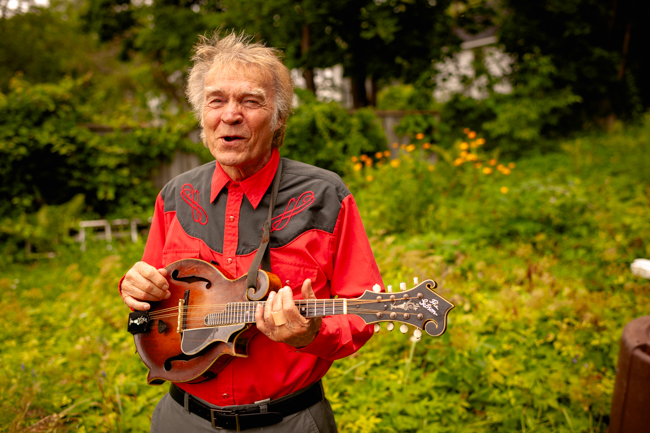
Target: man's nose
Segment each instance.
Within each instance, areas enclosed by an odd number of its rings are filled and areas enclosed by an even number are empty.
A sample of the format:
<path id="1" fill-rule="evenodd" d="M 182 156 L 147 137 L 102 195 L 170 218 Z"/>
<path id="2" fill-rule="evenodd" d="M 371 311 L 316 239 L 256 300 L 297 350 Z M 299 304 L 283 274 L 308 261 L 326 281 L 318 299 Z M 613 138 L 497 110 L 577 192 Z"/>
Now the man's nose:
<path id="1" fill-rule="evenodd" d="M 225 106 L 222 116 L 222 121 L 228 124 L 238 124 L 243 120 L 242 109 L 241 105 L 236 102 L 232 101 Z"/>

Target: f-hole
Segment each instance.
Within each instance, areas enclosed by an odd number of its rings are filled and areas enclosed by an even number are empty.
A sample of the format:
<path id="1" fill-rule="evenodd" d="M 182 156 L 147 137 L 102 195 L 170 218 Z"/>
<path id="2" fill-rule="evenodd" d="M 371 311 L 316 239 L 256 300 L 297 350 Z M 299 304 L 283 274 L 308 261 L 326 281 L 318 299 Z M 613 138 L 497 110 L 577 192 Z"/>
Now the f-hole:
<path id="1" fill-rule="evenodd" d="M 204 282 L 206 283 L 205 287 L 206 289 L 210 289 L 211 285 L 211 281 L 205 278 L 201 277 L 194 276 L 182 277 L 178 277 L 179 273 L 178 269 L 177 269 L 172 272 L 171 278 L 175 280 L 186 283 L 191 284 L 197 282 Z"/>

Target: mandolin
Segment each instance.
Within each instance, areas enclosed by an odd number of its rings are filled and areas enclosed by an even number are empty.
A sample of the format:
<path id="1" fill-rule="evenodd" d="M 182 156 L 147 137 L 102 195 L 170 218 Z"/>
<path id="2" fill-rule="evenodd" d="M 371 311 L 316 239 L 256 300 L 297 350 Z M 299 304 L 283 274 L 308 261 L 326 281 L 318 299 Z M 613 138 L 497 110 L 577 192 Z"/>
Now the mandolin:
<path id="1" fill-rule="evenodd" d="M 212 264 L 196 259 L 183 259 L 167 266 L 170 298 L 152 303 L 149 311 L 135 311 L 129 314 L 128 331 L 133 335 L 138 354 L 149 370 L 147 381 L 151 384 L 161 384 L 165 381 L 198 383 L 212 378 L 234 357 L 246 357 L 248 342 L 258 331 L 254 325 L 256 308 L 270 292 L 280 290 L 281 280 L 273 274 L 260 270 L 257 279 L 257 290 L 246 288 L 246 275 L 236 279 L 229 278 Z M 392 330 L 395 322 L 401 322 L 400 330 L 406 334 L 409 325 L 415 326 L 414 337 L 419 339 L 423 330 L 431 336 L 440 336 L 445 332 L 448 312 L 455 306 L 432 290 L 437 286 L 433 280 L 426 280 L 407 291 L 403 282 L 400 292 L 381 292 L 378 285 L 358 298 L 315 299 L 294 301 L 301 315 L 308 318 L 347 314 L 359 316 L 368 324 L 373 324 L 377 333 L 380 328 L 379 322 L 388 322 L 388 330 Z"/>

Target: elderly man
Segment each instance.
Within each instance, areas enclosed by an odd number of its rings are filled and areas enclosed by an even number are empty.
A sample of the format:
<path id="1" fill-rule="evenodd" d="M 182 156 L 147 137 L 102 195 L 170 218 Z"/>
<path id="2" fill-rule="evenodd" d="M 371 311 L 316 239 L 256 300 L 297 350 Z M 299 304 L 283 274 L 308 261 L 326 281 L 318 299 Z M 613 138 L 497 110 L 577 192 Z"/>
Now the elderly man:
<path id="1" fill-rule="evenodd" d="M 357 351 L 371 336 L 371 330 L 359 317 L 342 315 L 308 319 L 301 316 L 293 299 L 354 297 L 382 282 L 352 195 L 337 175 L 318 168 L 278 157 L 293 96 L 290 72 L 281 62 L 277 51 L 235 33 L 221 37 L 218 33 L 210 39 L 202 37 L 193 56 L 194 65 L 189 76 L 187 94 L 203 129 L 202 138 L 216 160 L 179 176 L 164 187 L 157 198 L 153 220 L 143 259 L 131 268 L 120 283 L 120 291 L 125 304 L 135 310 L 148 310 L 151 302 L 169 298 L 166 265 L 183 258 L 198 258 L 215 264 L 236 278 L 246 274 L 254 261 L 271 201 L 273 178 L 280 176 L 270 235 L 270 271 L 279 276 L 284 288 L 268 296 L 265 309 L 259 306 L 254 316 L 259 333 L 249 341 L 248 357 L 235 357 L 211 379 L 200 383 L 176 383 L 157 405 L 152 418 L 152 432 L 164 432 L 262 429 L 271 432 L 336 432 L 331 409 L 323 394 L 320 381 L 334 361 Z M 277 313 L 284 316 L 280 321 L 273 319 Z"/>

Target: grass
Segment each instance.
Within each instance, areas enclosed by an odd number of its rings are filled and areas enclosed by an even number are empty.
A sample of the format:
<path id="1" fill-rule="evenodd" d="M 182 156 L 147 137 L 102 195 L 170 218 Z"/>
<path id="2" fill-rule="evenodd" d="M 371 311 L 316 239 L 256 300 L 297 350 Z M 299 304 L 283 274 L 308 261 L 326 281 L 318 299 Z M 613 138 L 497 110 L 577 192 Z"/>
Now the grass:
<path id="1" fill-rule="evenodd" d="M 650 126 L 646 125 L 565 141 L 561 153 L 520 160 L 509 176 L 478 176 L 466 166 L 440 163 L 433 171 L 405 158 L 399 166 L 367 167 L 346 179 L 356 194 L 385 283 L 395 286 L 414 277 L 437 279 L 439 293 L 457 305 L 449 316 L 448 332 L 438 339 L 425 336 L 416 344 L 400 333 L 383 330 L 355 355 L 336 362 L 324 381 L 341 432 L 606 432 L 619 342 L 623 326 L 634 318 L 649 314 L 650 283 L 629 273 L 629 265 L 635 257 L 650 257 L 650 180 L 647 174 Z M 66 432 L 147 432 L 154 405 L 167 388 L 145 385 L 146 370 L 135 353 L 131 337 L 126 331 L 127 310 L 116 291 L 120 276 L 140 257 L 143 245 L 124 243 L 109 251 L 99 242 L 83 253 L 71 247 L 55 258 L 9 266 L 0 280 L 0 310 L 7 326 L 0 328 L 1 432 Z"/>

